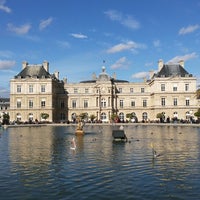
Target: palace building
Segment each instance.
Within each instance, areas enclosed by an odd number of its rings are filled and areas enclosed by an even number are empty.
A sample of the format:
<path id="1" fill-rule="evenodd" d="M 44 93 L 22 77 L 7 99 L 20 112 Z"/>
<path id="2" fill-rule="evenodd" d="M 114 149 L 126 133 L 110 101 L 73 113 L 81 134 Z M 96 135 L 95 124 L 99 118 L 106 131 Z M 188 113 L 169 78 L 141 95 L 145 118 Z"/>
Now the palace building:
<path id="1" fill-rule="evenodd" d="M 30 65 L 26 62 L 22 62 L 22 71 L 18 74 L 12 79 L 10 81 L 10 113 L 9 111 L 11 121 L 24 121 L 22 122 L 31 121 L 44 121 L 42 113 L 48 114 L 48 121 L 53 122 L 61 122 L 67 118 L 67 105 L 66 107 L 67 99 L 67 95 L 64 89 L 64 82 L 59 80 L 59 75 L 58 71 L 53 74 L 49 74 L 49 64 L 46 60 L 43 64 L 34 65 Z"/>
<path id="2" fill-rule="evenodd" d="M 85 120 L 90 122 L 91 116 L 95 116 L 95 120 L 109 123 L 113 115 L 117 115 L 120 121 L 127 121 L 127 114 L 132 116 L 131 121 L 152 121 L 157 120 L 157 114 L 162 113 L 165 119 L 175 119 L 190 120 L 194 117 L 194 113 L 198 110 L 198 102 L 196 96 L 196 79 L 193 75 L 188 73 L 184 66 L 184 60 L 177 63 L 168 63 L 164 64 L 163 60 L 159 60 L 157 73 L 150 72 L 150 78 L 141 82 L 132 82 L 117 79 L 115 73 L 112 77 L 106 73 L 106 68 L 102 66 L 102 71 L 97 77 L 94 73 L 91 80 L 87 80 L 76 83 L 68 83 L 67 79 L 59 80 L 59 73 L 49 74 L 49 64 L 46 60 L 42 65 L 29 65 L 26 61 L 22 65 L 22 71 L 12 79 L 10 81 L 10 117 L 11 121 L 25 121 L 36 120 L 43 121 L 41 113 L 47 113 L 49 116 L 48 121 L 55 122 L 75 121 L 80 114 L 85 113 Z"/>

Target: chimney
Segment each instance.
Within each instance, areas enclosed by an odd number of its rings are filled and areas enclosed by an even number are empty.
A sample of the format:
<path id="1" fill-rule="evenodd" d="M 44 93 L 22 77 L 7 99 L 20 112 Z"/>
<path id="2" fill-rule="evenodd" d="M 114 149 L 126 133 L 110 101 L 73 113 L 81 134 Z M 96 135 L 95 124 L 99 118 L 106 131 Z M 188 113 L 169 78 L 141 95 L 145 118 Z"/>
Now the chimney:
<path id="1" fill-rule="evenodd" d="M 44 69 L 48 72 L 49 72 L 49 62 L 48 61 L 44 61 L 43 64 Z"/>
<path id="2" fill-rule="evenodd" d="M 184 68 L 184 60 L 180 60 L 179 63 L 180 66 Z"/>
<path id="3" fill-rule="evenodd" d="M 23 61 L 22 64 L 22 69 L 24 69 L 28 66 L 28 62 L 27 61 Z"/>
<path id="4" fill-rule="evenodd" d="M 57 79 L 59 79 L 59 72 L 57 71 L 55 71 L 54 74 Z"/>
<path id="5" fill-rule="evenodd" d="M 67 78 L 66 77 L 64 78 L 63 79 L 64 84 L 67 84 Z"/>
<path id="6" fill-rule="evenodd" d="M 158 62 L 158 70 L 159 72 L 162 68 L 164 64 L 162 59 L 161 58 Z"/>

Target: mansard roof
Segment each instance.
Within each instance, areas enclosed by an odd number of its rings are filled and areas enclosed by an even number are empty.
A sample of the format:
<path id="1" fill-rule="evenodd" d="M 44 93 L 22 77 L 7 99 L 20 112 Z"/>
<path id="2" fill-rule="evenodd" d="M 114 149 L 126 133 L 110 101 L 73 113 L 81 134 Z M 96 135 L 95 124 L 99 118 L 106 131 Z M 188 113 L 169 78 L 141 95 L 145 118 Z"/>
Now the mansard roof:
<path id="1" fill-rule="evenodd" d="M 170 64 L 164 64 L 162 68 L 156 75 L 156 77 L 164 77 L 179 76 L 184 77 L 189 76 L 193 76 L 187 72 L 180 64 L 174 64 L 168 63 Z"/>
<path id="2" fill-rule="evenodd" d="M 15 78 L 19 77 L 23 78 L 30 77 L 45 78 L 43 77 L 47 78 L 51 78 L 52 76 L 53 75 L 49 74 L 42 65 L 29 65 L 25 67 L 19 74 L 15 76 Z"/>

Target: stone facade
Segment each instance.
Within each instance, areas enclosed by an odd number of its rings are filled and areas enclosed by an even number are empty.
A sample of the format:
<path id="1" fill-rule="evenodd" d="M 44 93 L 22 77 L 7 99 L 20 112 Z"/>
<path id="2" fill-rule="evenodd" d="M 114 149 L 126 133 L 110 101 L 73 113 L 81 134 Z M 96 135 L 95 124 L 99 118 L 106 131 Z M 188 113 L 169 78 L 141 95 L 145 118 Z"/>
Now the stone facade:
<path id="1" fill-rule="evenodd" d="M 89 119 L 91 115 L 95 115 L 97 120 L 109 122 L 113 114 L 117 114 L 121 121 L 127 121 L 127 114 L 132 113 L 133 117 L 132 121 L 138 120 L 139 121 L 153 121 L 157 120 L 157 113 L 163 113 L 165 121 L 168 117 L 171 119 L 175 119 L 190 120 L 194 115 L 198 108 L 198 102 L 196 98 L 196 79 L 184 69 L 184 62 L 182 61 L 176 64 L 172 63 L 166 64 L 165 65 L 161 59 L 158 63 L 158 72 L 155 74 L 151 72 L 150 75 L 151 75 L 150 79 L 140 83 L 133 83 L 126 81 L 116 79 L 116 77 L 110 77 L 105 71 L 105 67 L 102 68 L 102 74 L 101 72 L 97 78 L 94 74 L 92 80 L 84 81 L 75 84 L 67 83 L 65 84 L 65 88 L 68 94 L 68 119 L 71 121 L 82 113 L 87 113 Z"/>
<path id="2" fill-rule="evenodd" d="M 53 74 L 54 75 L 49 74 L 49 63 L 45 61 L 42 65 L 30 65 L 26 62 L 23 62 L 22 67 L 22 71 L 12 79 L 10 81 L 10 121 L 24 121 L 22 122 L 31 121 L 46 121 L 40 114 L 45 113 L 49 116 L 46 120 L 52 122 L 56 122 L 65 121 L 67 117 L 67 110 L 66 101 L 67 97 L 65 93 L 63 81 L 59 81 L 59 73 L 57 72 Z"/>
<path id="3" fill-rule="evenodd" d="M 84 112 L 86 115 L 85 120 L 92 120 L 89 118 L 93 115 L 97 121 L 109 122 L 113 115 L 117 115 L 121 121 L 128 121 L 127 114 L 132 114 L 132 121 L 153 121 L 157 120 L 157 114 L 162 112 L 165 121 L 168 117 L 175 119 L 190 120 L 198 109 L 199 103 L 196 97 L 196 78 L 187 72 L 184 67 L 184 62 L 164 64 L 161 59 L 158 63 L 158 73 L 151 72 L 149 79 L 139 83 L 129 82 L 125 80 L 116 79 L 116 75 L 110 76 L 106 73 L 105 67 L 102 67 L 102 72 L 97 76 L 93 74 L 92 79 L 76 83 L 68 83 L 66 78 L 60 82 L 58 71 L 54 75 L 49 74 L 49 65 L 47 61 L 40 65 L 30 65 L 25 62 L 22 64 L 23 68 L 21 72 L 10 81 L 10 120 L 16 120 L 27 121 L 36 119 L 41 121 L 41 113 L 47 113 L 49 116 L 48 121 L 56 122 L 69 121 L 76 121 L 78 116 Z"/>

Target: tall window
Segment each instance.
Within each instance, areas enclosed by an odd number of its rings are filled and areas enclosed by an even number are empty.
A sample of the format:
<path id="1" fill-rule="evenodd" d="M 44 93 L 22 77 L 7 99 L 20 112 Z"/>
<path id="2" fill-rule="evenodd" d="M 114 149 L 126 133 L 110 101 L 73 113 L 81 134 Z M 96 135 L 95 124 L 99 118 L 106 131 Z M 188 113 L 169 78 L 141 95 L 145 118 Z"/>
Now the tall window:
<path id="1" fill-rule="evenodd" d="M 17 85 L 17 93 L 21 93 L 21 85 Z"/>
<path id="2" fill-rule="evenodd" d="M 88 108 L 88 100 L 84 100 L 84 108 Z"/>
<path id="3" fill-rule="evenodd" d="M 33 93 L 33 85 L 29 85 L 29 93 Z"/>
<path id="4" fill-rule="evenodd" d="M 141 88 L 141 93 L 144 93 L 145 91 L 145 89 L 143 88 Z"/>
<path id="5" fill-rule="evenodd" d="M 123 108 L 124 106 L 124 101 L 122 100 L 120 100 L 120 108 Z"/>
<path id="6" fill-rule="evenodd" d="M 174 84 L 173 89 L 174 92 L 177 91 L 177 84 Z"/>
<path id="7" fill-rule="evenodd" d="M 161 105 L 164 106 L 165 106 L 165 98 L 161 98 Z"/>
<path id="8" fill-rule="evenodd" d="M 178 104 L 177 98 L 174 98 L 173 101 L 174 106 L 177 106 Z"/>
<path id="9" fill-rule="evenodd" d="M 72 108 L 76 108 L 76 100 L 72 100 Z"/>
<path id="10" fill-rule="evenodd" d="M 89 93 L 89 89 L 87 88 L 85 88 L 85 92 L 86 94 Z"/>
<path id="11" fill-rule="evenodd" d="M 103 121 L 107 119 L 106 113 L 102 113 L 101 116 L 101 120 Z"/>
<path id="12" fill-rule="evenodd" d="M 78 92 L 78 88 L 74 88 L 74 93 L 77 94 Z"/>
<path id="13" fill-rule="evenodd" d="M 133 93 L 134 92 L 133 88 L 130 88 L 130 93 Z"/>
<path id="14" fill-rule="evenodd" d="M 41 85 L 41 92 L 44 93 L 45 91 L 45 85 Z"/>
<path id="15" fill-rule="evenodd" d="M 185 91 L 189 91 L 189 84 L 185 84 Z"/>
<path id="16" fill-rule="evenodd" d="M 33 100 L 29 100 L 29 108 L 33 108 Z"/>
<path id="17" fill-rule="evenodd" d="M 147 100 L 143 100 L 143 107 L 147 107 Z"/>
<path id="18" fill-rule="evenodd" d="M 189 98 L 186 98 L 186 106 L 189 106 L 190 105 L 190 101 Z"/>
<path id="19" fill-rule="evenodd" d="M 119 93 L 122 93 L 122 88 L 119 88 L 118 92 L 119 90 Z"/>
<path id="20" fill-rule="evenodd" d="M 122 123 L 124 120 L 124 113 L 119 113 L 119 118 Z"/>
<path id="21" fill-rule="evenodd" d="M 106 107 L 106 101 L 103 97 L 103 99 L 101 99 L 101 107 Z"/>
<path id="22" fill-rule="evenodd" d="M 21 108 L 21 100 L 18 99 L 17 102 L 17 108 Z"/>
<path id="23" fill-rule="evenodd" d="M 45 106 L 45 100 L 42 100 L 41 103 L 41 107 L 44 108 Z"/>
<path id="24" fill-rule="evenodd" d="M 131 101 L 131 107 L 135 107 L 135 101 Z"/>
<path id="25" fill-rule="evenodd" d="M 165 84 L 161 84 L 161 91 L 165 91 Z"/>

